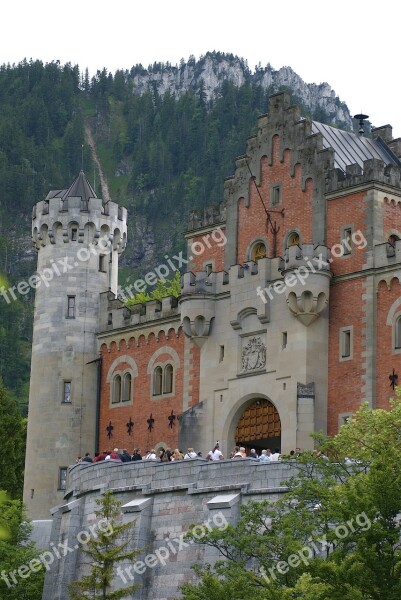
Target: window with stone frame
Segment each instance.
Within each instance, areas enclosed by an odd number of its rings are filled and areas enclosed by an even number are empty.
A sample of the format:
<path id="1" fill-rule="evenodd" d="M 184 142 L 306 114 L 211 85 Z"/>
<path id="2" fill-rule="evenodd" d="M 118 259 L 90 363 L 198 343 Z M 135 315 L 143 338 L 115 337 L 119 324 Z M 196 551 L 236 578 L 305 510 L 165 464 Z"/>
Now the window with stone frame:
<path id="1" fill-rule="evenodd" d="M 58 490 L 64 491 L 66 490 L 67 480 L 68 467 L 59 467 L 58 480 Z"/>
<path id="2" fill-rule="evenodd" d="M 164 369 L 163 374 L 163 392 L 164 394 L 168 394 L 173 392 L 173 367 L 171 364 L 167 364 Z"/>
<path id="3" fill-rule="evenodd" d="M 398 350 L 401 349 L 401 315 L 398 315 L 395 320 L 394 325 L 394 349 Z"/>
<path id="4" fill-rule="evenodd" d="M 339 335 L 339 360 L 342 361 L 351 360 L 353 357 L 353 326 L 346 327 L 340 328 Z"/>
<path id="5" fill-rule="evenodd" d="M 113 404 L 120 403 L 121 401 L 122 387 L 122 379 L 120 374 L 118 374 L 114 376 L 113 381 L 112 398 L 112 402 Z"/>
<path id="6" fill-rule="evenodd" d="M 161 366 L 157 366 L 154 370 L 153 377 L 153 396 L 157 396 L 162 394 L 163 387 L 162 382 L 163 384 L 163 371 Z"/>
<path id="7" fill-rule="evenodd" d="M 132 378 L 131 373 L 126 372 L 123 376 L 122 397 L 122 402 L 128 402 L 131 400 L 132 386 Z"/>

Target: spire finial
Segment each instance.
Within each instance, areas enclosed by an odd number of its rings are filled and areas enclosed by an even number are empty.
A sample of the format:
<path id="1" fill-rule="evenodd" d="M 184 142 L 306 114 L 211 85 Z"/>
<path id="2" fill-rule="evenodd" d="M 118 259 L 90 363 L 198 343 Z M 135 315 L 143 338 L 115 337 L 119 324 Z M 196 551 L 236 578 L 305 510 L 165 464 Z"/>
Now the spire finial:
<path id="1" fill-rule="evenodd" d="M 368 119 L 370 115 L 366 115 L 361 112 L 361 113 L 354 115 L 354 117 L 352 118 L 359 119 L 359 129 L 358 131 L 359 135 L 363 136 L 364 134 L 364 120 Z"/>

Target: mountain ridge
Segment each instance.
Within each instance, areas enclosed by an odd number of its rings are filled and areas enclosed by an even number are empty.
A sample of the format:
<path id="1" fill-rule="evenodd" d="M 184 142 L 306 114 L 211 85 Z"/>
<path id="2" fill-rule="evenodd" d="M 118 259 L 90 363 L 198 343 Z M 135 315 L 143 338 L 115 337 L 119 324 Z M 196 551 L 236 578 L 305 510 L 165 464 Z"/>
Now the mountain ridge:
<path id="1" fill-rule="evenodd" d="M 257 65 L 254 72 L 249 69 L 245 60 L 234 55 L 217 52 L 209 52 L 197 61 L 191 56 L 186 64 L 183 60 L 179 66 L 166 63 L 155 63 L 144 69 L 140 64 L 132 68 L 129 76 L 134 86 L 132 92 L 141 95 L 155 84 L 159 94 L 163 95 L 168 91 L 174 96 L 178 97 L 186 92 L 195 91 L 202 88 L 202 83 L 207 102 L 214 99 L 223 79 L 227 80 L 239 87 L 247 83 L 254 85 L 260 85 L 264 90 L 279 91 L 286 87 L 313 111 L 319 109 L 324 111 L 330 115 L 331 124 L 340 125 L 348 129 L 352 129 L 352 117 L 345 103 L 341 101 L 327 82 L 317 83 L 307 83 L 289 66 L 284 66 L 276 70 L 269 64 L 264 67 Z"/>

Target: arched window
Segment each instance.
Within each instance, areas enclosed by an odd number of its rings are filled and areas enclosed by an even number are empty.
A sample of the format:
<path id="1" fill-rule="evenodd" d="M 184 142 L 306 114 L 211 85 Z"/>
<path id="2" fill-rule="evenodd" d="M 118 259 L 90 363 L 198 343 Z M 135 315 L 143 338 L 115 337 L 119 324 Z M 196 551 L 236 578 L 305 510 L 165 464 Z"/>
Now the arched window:
<path id="1" fill-rule="evenodd" d="M 163 384 L 163 393 L 165 394 L 172 393 L 173 389 L 173 368 L 171 364 L 167 364 L 165 367 L 164 371 Z"/>
<path id="2" fill-rule="evenodd" d="M 266 246 L 263 242 L 256 242 L 252 248 L 251 253 L 251 260 L 252 260 L 256 262 L 261 259 L 267 257 Z"/>
<path id="3" fill-rule="evenodd" d="M 397 349 L 401 349 L 401 315 L 399 315 L 396 319 L 394 325 L 394 348 Z"/>
<path id="4" fill-rule="evenodd" d="M 153 395 L 161 395 L 162 393 L 162 380 L 163 376 L 162 367 L 159 366 L 155 368 L 153 376 Z"/>
<path id="5" fill-rule="evenodd" d="M 129 402 L 131 399 L 131 392 L 132 378 L 130 373 L 125 373 L 123 379 L 123 390 L 122 401 L 125 402 Z"/>
<path id="6" fill-rule="evenodd" d="M 387 243 L 387 255 L 388 257 L 395 256 L 395 245 L 399 238 L 397 235 L 393 234 L 389 236 Z"/>
<path id="7" fill-rule="evenodd" d="M 122 383 L 120 375 L 116 375 L 113 380 L 113 390 L 112 403 L 119 403 L 121 400 Z"/>
<path id="8" fill-rule="evenodd" d="M 287 247 L 289 247 L 295 245 L 299 245 L 300 241 L 300 237 L 298 233 L 296 232 L 292 232 L 288 235 L 287 242 Z"/>

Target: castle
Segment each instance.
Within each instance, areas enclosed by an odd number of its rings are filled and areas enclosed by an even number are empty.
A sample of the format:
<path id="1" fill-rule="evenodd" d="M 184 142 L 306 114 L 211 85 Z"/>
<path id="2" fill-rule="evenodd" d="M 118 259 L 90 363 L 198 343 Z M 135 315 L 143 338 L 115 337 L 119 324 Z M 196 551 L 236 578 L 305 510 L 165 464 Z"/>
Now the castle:
<path id="1" fill-rule="evenodd" d="M 364 400 L 372 407 L 387 407 L 401 368 L 401 139 L 392 139 L 391 125 L 373 129 L 371 138 L 343 131 L 302 118 L 286 92 L 270 96 L 269 113 L 258 118 L 257 134 L 246 141 L 246 153 L 236 159 L 234 175 L 225 181 L 221 207 L 192 212 L 186 238 L 188 246 L 187 257 L 168 257 L 133 288 L 137 291 L 187 263 L 180 296 L 127 307 L 118 291 L 118 257 L 127 243 L 126 210 L 112 202 L 100 200 L 82 172 L 69 189 L 53 191 L 33 208 L 33 240 L 38 253 L 38 272 L 44 276 L 36 291 L 24 501 L 32 519 L 49 519 L 49 509 L 63 503 L 68 468 L 80 454 L 107 449 L 193 448 L 208 452 L 217 439 L 226 458 L 236 443 L 254 449 L 279 447 L 283 452 L 314 447 L 310 433 L 322 431 L 333 435 Z"/>

